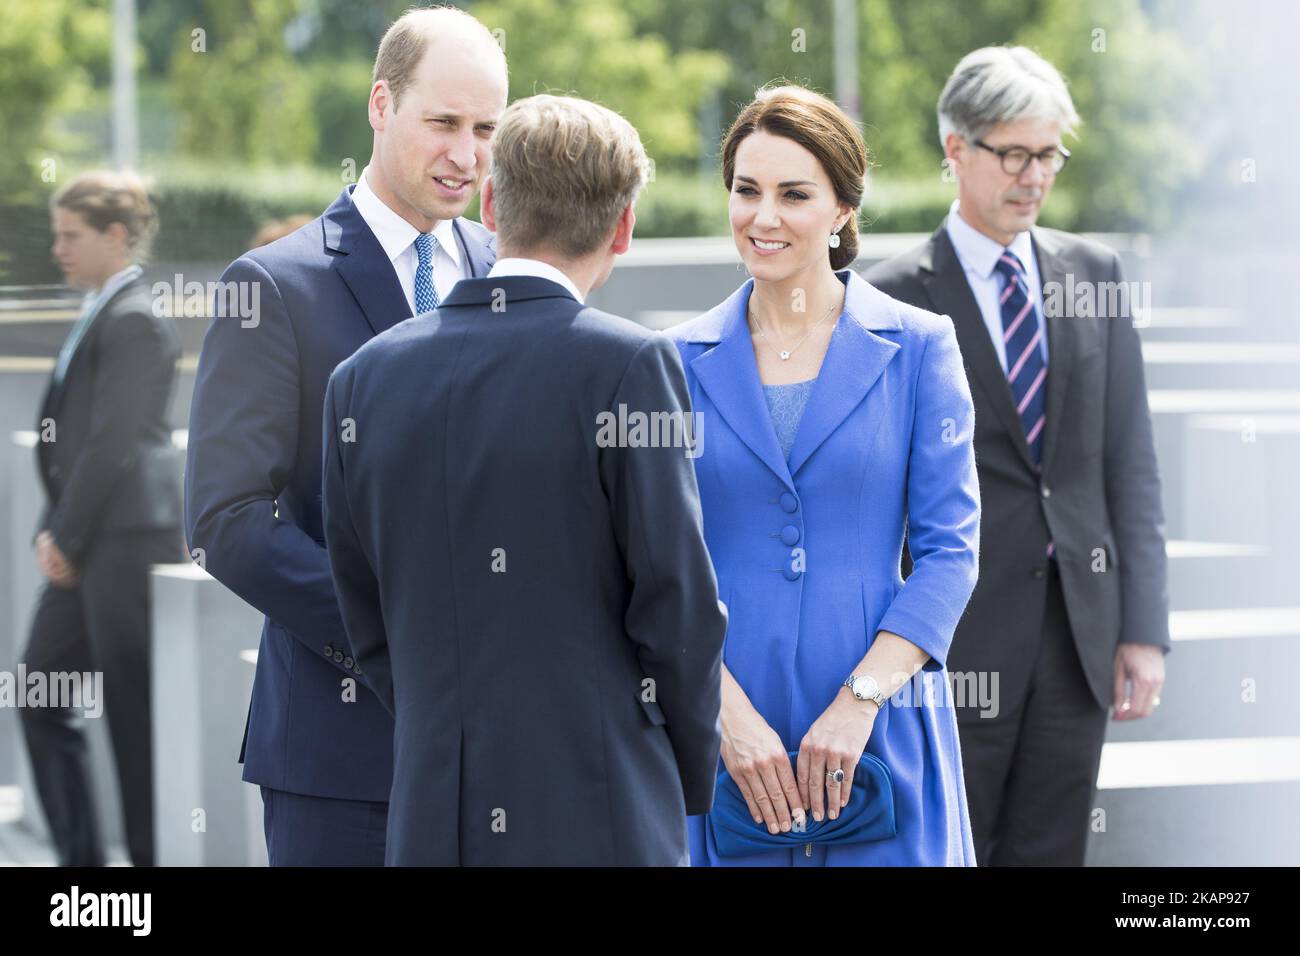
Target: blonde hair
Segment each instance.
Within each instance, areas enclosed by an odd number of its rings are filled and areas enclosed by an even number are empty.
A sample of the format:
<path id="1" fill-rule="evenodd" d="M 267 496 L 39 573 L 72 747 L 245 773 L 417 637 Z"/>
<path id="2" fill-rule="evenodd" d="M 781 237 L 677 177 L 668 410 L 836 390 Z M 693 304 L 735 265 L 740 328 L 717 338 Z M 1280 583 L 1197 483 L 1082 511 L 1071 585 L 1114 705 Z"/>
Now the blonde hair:
<path id="1" fill-rule="evenodd" d="M 497 51 L 505 69 L 505 57 L 494 36 L 478 19 L 454 6 L 441 5 L 428 8 L 411 8 L 389 26 L 380 43 L 372 73 L 372 85 L 382 80 L 388 84 L 394 110 L 398 108 L 401 95 L 411 86 L 417 69 L 433 37 L 457 35 L 468 43 Z"/>
<path id="2" fill-rule="evenodd" d="M 602 106 L 578 98 L 542 94 L 516 101 L 503 113 L 494 138 L 491 179 L 498 234 L 503 245 L 515 250 L 547 248 L 574 259 L 595 251 L 612 234 L 625 207 L 634 202 L 649 175 L 649 163 L 636 129 L 620 115 Z"/>
<path id="3" fill-rule="evenodd" d="M 114 223 L 122 223 L 126 229 L 128 249 L 133 257 L 143 256 L 158 226 L 158 218 L 142 179 L 134 173 L 123 171 L 98 170 L 82 173 L 52 195 L 49 209 L 62 208 L 79 214 L 91 227 L 101 233 Z"/>

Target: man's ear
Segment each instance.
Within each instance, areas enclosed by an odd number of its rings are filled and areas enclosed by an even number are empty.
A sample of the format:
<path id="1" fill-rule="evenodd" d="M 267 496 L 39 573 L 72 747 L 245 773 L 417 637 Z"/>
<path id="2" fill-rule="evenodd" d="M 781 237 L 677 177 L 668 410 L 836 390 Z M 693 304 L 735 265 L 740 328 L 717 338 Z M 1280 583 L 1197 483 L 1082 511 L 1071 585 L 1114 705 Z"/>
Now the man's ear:
<path id="1" fill-rule="evenodd" d="M 967 152 L 967 143 L 960 135 L 954 132 L 949 132 L 945 138 L 944 146 L 945 156 L 951 169 L 955 172 L 959 170 Z"/>
<path id="2" fill-rule="evenodd" d="M 620 216 L 611 247 L 612 251 L 617 255 L 626 253 L 630 247 L 633 232 L 636 220 L 633 203 L 629 203 Z"/>
<path id="3" fill-rule="evenodd" d="M 493 233 L 497 232 L 495 219 L 494 199 L 491 176 L 484 179 L 480 200 L 480 216 L 483 226 Z"/>
<path id="4" fill-rule="evenodd" d="M 370 124 L 374 132 L 382 131 L 385 127 L 387 119 L 385 114 L 390 104 L 390 90 L 385 80 L 380 80 L 373 83 L 368 105 L 368 112 Z"/>

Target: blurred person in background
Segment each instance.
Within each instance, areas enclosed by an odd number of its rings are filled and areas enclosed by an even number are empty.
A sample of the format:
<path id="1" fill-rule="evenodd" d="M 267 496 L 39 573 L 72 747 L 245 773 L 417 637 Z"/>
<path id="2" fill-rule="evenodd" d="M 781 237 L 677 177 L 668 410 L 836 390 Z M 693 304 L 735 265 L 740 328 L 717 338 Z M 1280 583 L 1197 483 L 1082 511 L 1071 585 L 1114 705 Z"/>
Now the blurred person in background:
<path id="1" fill-rule="evenodd" d="M 1158 704 L 1169 638 L 1164 519 L 1139 337 L 1129 314 L 1077 314 L 1060 306 L 1059 290 L 1124 282 L 1117 253 L 1089 239 L 1034 225 L 1069 155 L 1061 141 L 1079 120 L 1066 85 L 1056 68 L 1025 47 L 974 50 L 957 64 L 937 104 L 940 138 L 959 190 L 947 217 L 926 243 L 868 271 L 867 280 L 894 297 L 951 317 L 976 406 L 976 447 L 984 521 L 980 580 L 954 640 L 950 660 L 953 671 L 997 676 L 996 713 L 974 705 L 957 709 L 975 845 L 981 865 L 1083 865 L 1108 707 L 1117 721 L 1147 717 Z"/>
<path id="2" fill-rule="evenodd" d="M 91 172 L 77 177 L 51 198 L 53 254 L 71 287 L 86 291 L 81 312 L 59 354 L 39 415 L 38 467 L 48 501 L 35 536 L 36 559 L 46 580 L 38 599 L 23 663 L 29 673 L 98 672 L 118 775 L 128 852 L 135 866 L 154 863 L 150 659 L 150 567 L 183 559 L 178 467 L 167 416 L 181 350 L 172 319 L 156 316 L 138 263 L 158 222 L 142 182 L 129 173 Z M 20 711 L 38 793 L 61 866 L 104 866 L 84 725 L 66 700 L 60 706 L 28 707 Z"/>
<path id="3" fill-rule="evenodd" d="M 374 140 L 370 164 L 324 213 L 290 234 L 246 254 L 226 269 L 221 281 L 258 290 L 259 313 L 250 319 L 218 315 L 210 322 L 200 357 L 191 412 L 185 485 L 188 542 L 209 573 L 265 616 L 241 758 L 244 780 L 262 787 L 265 833 L 270 865 L 382 865 L 393 768 L 393 720 L 366 683 L 348 642 L 330 572 L 321 513 L 322 411 L 325 386 L 335 366 L 376 335 L 406 319 L 437 307 L 461 278 L 484 276 L 496 259 L 489 232 L 463 215 L 488 172 L 494 127 L 507 102 L 506 57 L 487 28 L 454 7 L 410 11 L 392 24 L 379 45 L 367 109 Z"/>

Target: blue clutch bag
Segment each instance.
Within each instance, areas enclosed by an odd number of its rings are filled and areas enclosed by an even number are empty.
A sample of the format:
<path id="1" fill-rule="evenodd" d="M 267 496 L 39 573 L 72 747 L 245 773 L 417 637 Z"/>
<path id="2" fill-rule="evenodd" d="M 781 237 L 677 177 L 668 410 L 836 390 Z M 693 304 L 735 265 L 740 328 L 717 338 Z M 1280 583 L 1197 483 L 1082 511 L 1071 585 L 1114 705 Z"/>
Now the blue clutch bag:
<path id="1" fill-rule="evenodd" d="M 825 816 L 820 823 L 807 814 L 805 829 L 771 834 L 765 824 L 755 823 L 739 787 L 725 770 L 718 778 L 714 804 L 707 817 L 718 854 L 724 857 L 743 857 L 780 849 L 794 849 L 809 843 L 829 845 L 855 844 L 887 839 L 897 835 L 892 780 L 889 768 L 878 758 L 864 751 L 855 772 L 849 801 L 834 821 Z M 789 754 L 792 759 L 797 757 L 797 751 Z"/>

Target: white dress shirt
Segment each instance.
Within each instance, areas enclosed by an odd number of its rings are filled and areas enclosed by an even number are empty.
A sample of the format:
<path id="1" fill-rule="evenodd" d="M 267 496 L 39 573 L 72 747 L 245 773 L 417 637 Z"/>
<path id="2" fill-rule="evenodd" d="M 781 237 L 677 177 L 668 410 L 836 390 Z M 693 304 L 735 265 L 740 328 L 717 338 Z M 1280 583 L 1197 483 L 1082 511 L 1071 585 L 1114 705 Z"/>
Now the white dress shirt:
<path id="1" fill-rule="evenodd" d="M 414 287 L 415 275 L 418 264 L 418 253 L 414 244 L 419 231 L 384 203 L 368 185 L 366 166 L 351 194 L 354 205 L 390 259 L 411 311 L 415 315 Z M 436 244 L 432 261 L 433 282 L 440 301 L 445 300 L 458 280 L 469 277 L 468 265 L 457 240 L 452 220 L 441 220 L 432 232 Z"/>
<path id="2" fill-rule="evenodd" d="M 1005 248 L 1010 250 L 1021 262 L 1025 268 L 1029 289 L 1032 293 L 1042 332 L 1039 341 L 1044 363 L 1048 356 L 1047 329 L 1044 315 L 1041 282 L 1030 233 L 1026 231 L 1017 233 L 1008 248 L 980 232 L 959 216 L 959 200 L 953 200 L 946 222 L 947 232 L 965 273 L 970 288 L 979 307 L 1003 370 L 1007 370 L 1006 348 L 1001 313 L 1000 298 L 1005 285 L 1005 277 L 994 269 L 998 259 Z"/>
<path id="3" fill-rule="evenodd" d="M 509 276 L 531 276 L 550 280 L 561 285 L 580 303 L 585 303 L 577 288 L 565 273 L 549 263 L 529 258 L 508 257 L 497 260 L 488 273 L 488 277 Z"/>

